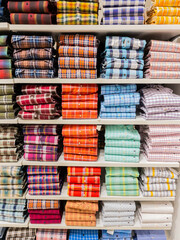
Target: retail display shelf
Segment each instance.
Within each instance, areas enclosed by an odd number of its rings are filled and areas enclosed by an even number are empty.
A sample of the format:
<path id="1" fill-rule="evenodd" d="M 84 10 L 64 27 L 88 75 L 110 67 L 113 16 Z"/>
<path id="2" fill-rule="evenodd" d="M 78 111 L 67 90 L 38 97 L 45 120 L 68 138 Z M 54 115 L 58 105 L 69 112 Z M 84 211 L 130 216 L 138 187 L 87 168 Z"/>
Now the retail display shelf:
<path id="1" fill-rule="evenodd" d="M 0 119 L 0 124 L 18 124 L 18 119 L 16 118 L 14 119 Z"/>
<path id="2" fill-rule="evenodd" d="M 0 84 L 14 84 L 14 79 L 0 79 Z"/>
<path id="3" fill-rule="evenodd" d="M 179 168 L 179 162 L 148 162 L 141 154 L 140 156 L 140 160 L 138 163 L 126 162 L 111 162 L 105 161 L 104 154 L 104 150 L 100 150 L 98 158 L 98 160 L 94 162 L 90 161 L 86 161 L 79 162 L 81 161 L 68 161 L 64 160 L 64 154 L 62 153 L 57 162 L 53 162 L 33 161 L 28 161 L 22 158 L 22 165 L 40 166 L 65 166 L 63 167 L 72 166 L 82 166 L 101 167 L 146 167 L 162 167 L 162 165 L 165 167 L 170 167 Z"/>
<path id="4" fill-rule="evenodd" d="M 23 165 L 22 162 L 23 162 L 22 159 L 23 158 L 20 159 L 16 162 L 0 162 L 0 166 L 22 166 Z"/>

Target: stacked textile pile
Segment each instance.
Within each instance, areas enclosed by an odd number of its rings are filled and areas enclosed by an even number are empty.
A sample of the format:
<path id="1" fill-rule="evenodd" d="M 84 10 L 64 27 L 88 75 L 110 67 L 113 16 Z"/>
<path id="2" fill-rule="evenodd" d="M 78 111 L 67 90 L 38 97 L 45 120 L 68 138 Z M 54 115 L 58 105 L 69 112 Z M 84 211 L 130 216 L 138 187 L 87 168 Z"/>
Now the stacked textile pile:
<path id="1" fill-rule="evenodd" d="M 98 152 L 98 135 L 97 126 L 95 125 L 63 125 L 62 131 L 62 135 L 64 138 L 63 140 L 64 160 L 73 161 L 95 161 L 97 160 Z"/>
<path id="2" fill-rule="evenodd" d="M 110 201 L 105 201 L 103 202 L 102 211 L 102 217 L 103 225 L 106 227 L 117 226 L 133 226 L 134 224 L 135 215 L 136 207 L 135 202 L 128 202 Z"/>
<path id="3" fill-rule="evenodd" d="M 84 85 L 78 84 L 62 84 L 62 118 L 67 119 L 96 119 L 98 116 L 98 85 L 96 84 L 82 84 Z"/>
<path id="4" fill-rule="evenodd" d="M 142 170 L 141 168 L 140 181 L 140 188 L 143 193 L 143 196 L 148 197 L 175 197 L 176 195 L 176 181 L 178 178 L 178 174 L 171 170 L 167 168 L 143 168 Z"/>
<path id="5" fill-rule="evenodd" d="M 16 97 L 16 101 L 19 106 L 21 107 L 21 111 L 18 113 L 18 117 L 28 120 L 35 119 L 45 119 L 47 120 L 56 118 L 60 116 L 60 104 L 59 87 L 55 85 L 23 85 L 21 90 L 23 95 L 20 95 Z"/>
<path id="6" fill-rule="evenodd" d="M 165 231 L 161 230 L 136 230 L 135 233 L 136 234 L 134 238 L 132 239 L 137 240 L 143 240 L 152 239 L 163 240 L 167 240 L 166 236 Z"/>
<path id="7" fill-rule="evenodd" d="M 28 210 L 31 224 L 54 224 L 61 223 L 62 215 L 62 213 L 60 203 L 59 201 L 51 200 L 29 200 L 28 203 Z"/>
<path id="8" fill-rule="evenodd" d="M 0 197 L 7 197 L 11 198 L 12 197 L 22 197 L 26 189 L 26 174 L 24 168 L 19 166 L 0 166 Z"/>
<path id="9" fill-rule="evenodd" d="M 59 39 L 59 43 L 60 45 L 58 50 L 59 58 L 59 68 L 58 72 L 59 78 L 73 78 L 92 79 L 96 79 L 97 77 L 97 53 L 98 41 L 94 35 L 81 35 L 78 34 L 74 35 L 60 35 Z M 79 3 L 78 1 L 77 4 Z"/>
<path id="10" fill-rule="evenodd" d="M 110 196 L 138 196 L 139 194 L 139 188 L 138 181 L 139 173 L 137 168 L 133 168 L 113 167 L 106 167 L 106 173 L 105 180 L 107 195 Z"/>
<path id="11" fill-rule="evenodd" d="M 102 85 L 101 88 L 101 99 L 100 114 L 100 118 L 107 118 L 112 119 L 110 118 L 129 119 L 136 118 L 136 105 L 139 105 L 140 99 L 140 94 L 136 92 L 137 88 L 138 87 L 134 84 L 130 85 Z"/>
<path id="12" fill-rule="evenodd" d="M 147 14 L 148 18 L 146 22 L 148 24 L 170 24 L 180 24 L 180 2 L 177 0 L 160 0 L 162 1 L 156 0 L 152 0 L 152 4 L 151 8 L 147 11 Z"/>
<path id="13" fill-rule="evenodd" d="M 32 35 L 34 36 L 22 35 L 12 35 L 11 42 L 14 49 L 13 54 L 14 63 L 15 69 L 15 77 L 18 78 L 54 78 L 55 71 L 54 68 L 53 48 L 54 42 L 52 36 L 38 36 Z M 13 3 L 17 4 L 16 2 Z"/>
<path id="14" fill-rule="evenodd" d="M 104 0 L 103 3 L 103 24 L 106 25 L 140 25 L 144 24 L 145 4 L 145 0 L 135 0 L 137 1 L 132 0 L 128 1 L 118 0 Z"/>
<path id="15" fill-rule="evenodd" d="M 107 232 L 109 231 L 106 230 L 102 230 L 102 238 L 100 239 L 105 240 L 111 240 L 109 239 L 113 240 L 122 239 L 130 240 L 132 235 L 131 232 L 131 230 L 117 230 L 113 231 L 114 233 L 112 234 Z"/>
<path id="16" fill-rule="evenodd" d="M 0 85 L 0 119 L 14 119 L 16 115 L 16 110 L 14 110 L 15 98 L 15 94 L 14 85 Z"/>
<path id="17" fill-rule="evenodd" d="M 0 221 L 10 222 L 17 223 L 23 223 L 25 222 L 28 215 L 27 208 L 27 201 L 24 199 L 0 199 Z"/>
<path id="18" fill-rule="evenodd" d="M 173 202 L 140 202 L 140 206 L 138 209 L 137 213 L 142 227 L 163 227 L 161 228 L 167 227 L 171 228 L 172 226 L 172 221 L 174 209 L 172 203 Z"/>
<path id="19" fill-rule="evenodd" d="M 36 235 L 36 240 L 46 240 L 44 239 L 49 240 L 47 239 L 56 240 L 67 240 L 67 230 L 65 229 L 38 229 Z"/>
<path id="20" fill-rule="evenodd" d="M 141 126 L 140 128 L 140 132 L 142 139 L 141 146 L 142 150 L 142 154 L 143 154 L 147 161 L 160 162 L 160 161 L 165 162 L 171 162 L 180 161 L 180 147 L 179 143 L 180 131 L 180 126 L 178 125 L 151 125 L 147 126 Z"/>
<path id="21" fill-rule="evenodd" d="M 56 22 L 56 4 L 52 1 L 46 0 L 32 1 L 28 1 L 22 0 L 17 2 L 12 0 L 8 1 L 8 9 L 10 13 L 10 18 L 11 24 L 55 24 Z"/>
<path id="22" fill-rule="evenodd" d="M 102 54 L 103 59 L 101 69 L 101 76 L 102 78 L 111 79 L 127 79 L 131 78 L 136 79 L 143 78 L 143 74 L 144 60 L 143 61 L 144 54 L 144 50 L 146 45 L 146 41 L 133 38 L 126 37 L 112 36 L 106 36 L 105 46 L 105 50 Z"/>
<path id="23" fill-rule="evenodd" d="M 58 161 L 62 148 L 62 146 L 61 127 L 58 125 L 24 125 L 23 127 L 24 141 L 24 159 L 28 161 Z"/>
<path id="24" fill-rule="evenodd" d="M 98 201 L 92 201 L 94 202 L 88 201 L 68 201 L 66 202 L 65 211 L 65 222 L 67 226 L 81 226 L 92 227 L 96 226 L 96 214 L 98 211 L 99 210 L 98 205 Z"/>
<path id="25" fill-rule="evenodd" d="M 18 127 L 14 126 L 10 126 L 2 125 L 4 126 L 0 126 L 0 162 L 16 162 L 22 157 L 23 153 L 23 146 L 22 142 L 23 142 L 21 131 Z"/>
<path id="26" fill-rule="evenodd" d="M 173 94 L 173 90 L 169 88 L 165 87 L 161 85 L 150 85 L 141 89 L 140 92 L 141 94 L 140 113 L 144 118 L 149 120 L 153 119 L 157 120 L 176 119 L 180 119 L 180 95 Z"/>
<path id="27" fill-rule="evenodd" d="M 11 61 L 12 56 L 12 52 L 8 45 L 8 35 L 0 35 L 0 79 L 11 79 L 12 77 L 12 59 Z M 0 8 L 0 18 L 1 16 L 1 6 Z"/>
<path id="28" fill-rule="evenodd" d="M 85 0 L 75 1 L 65 0 L 61 0 L 57 2 L 57 24 L 60 25 L 97 25 L 98 23 L 98 0 L 91 0 L 89 1 Z"/>
<path id="29" fill-rule="evenodd" d="M 179 64 L 180 58 L 180 43 L 164 41 L 155 40 L 151 40 L 147 45 L 145 51 L 146 51 L 145 56 L 145 64 L 144 66 L 145 70 L 144 74 L 145 78 L 153 78 L 157 79 L 180 78 L 180 62 Z"/>
<path id="30" fill-rule="evenodd" d="M 98 230 L 83 230 L 77 229 L 79 230 L 73 229 L 71 229 L 69 233 L 69 237 L 68 240 L 76 240 L 74 239 L 83 240 L 98 240 L 99 238 L 98 234 Z"/>
<path id="31" fill-rule="evenodd" d="M 16 240 L 14 239 L 19 240 L 17 239 L 26 240 L 35 240 L 36 233 L 36 229 L 28 228 L 14 228 L 10 227 L 7 232 L 6 236 L 6 240 Z"/>
<path id="32" fill-rule="evenodd" d="M 68 194 L 69 196 L 84 197 L 99 197 L 100 195 L 100 184 L 101 168 L 91 167 L 69 167 L 67 168 L 68 174 L 67 178 L 68 186 Z"/>
<path id="33" fill-rule="evenodd" d="M 28 193 L 32 195 L 59 195 L 61 194 L 61 190 L 63 185 L 64 175 L 62 171 L 56 167 L 52 166 L 29 166 L 27 167 L 28 187 Z"/>
<path id="34" fill-rule="evenodd" d="M 111 125 L 109 126 L 105 126 L 105 161 L 120 162 L 139 162 L 140 146 L 140 136 L 138 132 L 133 125 Z"/>

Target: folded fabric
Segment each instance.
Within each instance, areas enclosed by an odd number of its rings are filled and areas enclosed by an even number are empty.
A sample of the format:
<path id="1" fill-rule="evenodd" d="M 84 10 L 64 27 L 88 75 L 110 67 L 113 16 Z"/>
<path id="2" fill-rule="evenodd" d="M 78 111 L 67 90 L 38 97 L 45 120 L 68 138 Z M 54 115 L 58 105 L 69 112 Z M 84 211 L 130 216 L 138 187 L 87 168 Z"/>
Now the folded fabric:
<path id="1" fill-rule="evenodd" d="M 97 47 L 89 47 L 73 46 L 65 46 L 61 45 L 60 47 L 59 45 L 58 51 L 59 57 L 78 57 L 83 58 L 81 57 L 88 58 L 95 58 L 97 55 Z"/>
<path id="2" fill-rule="evenodd" d="M 143 59 L 144 53 L 145 52 L 141 50 L 137 50 L 121 49 L 111 49 L 107 48 L 102 54 L 103 55 L 107 58 L 114 58 L 127 59 L 125 58 L 132 59 Z"/>
<path id="3" fill-rule="evenodd" d="M 16 60 L 35 60 L 33 59 L 39 60 L 43 60 L 41 59 L 45 60 L 52 59 L 53 49 L 51 48 L 34 48 L 26 49 L 16 48 L 18 49 L 14 49 L 13 54 L 13 58 Z M 17 47 L 16 45 L 15 47 Z"/>
<path id="4" fill-rule="evenodd" d="M 141 212 L 144 213 L 148 213 L 165 214 L 163 213 L 172 214 L 174 212 L 174 208 L 171 202 L 141 202 Z"/>
<path id="5" fill-rule="evenodd" d="M 63 69 L 59 68 L 58 71 L 58 77 L 61 78 L 69 78 L 67 79 L 73 78 L 77 78 L 88 79 L 90 79 L 88 78 L 93 79 L 97 78 L 97 72 L 96 70 L 80 69 Z"/>
<path id="6" fill-rule="evenodd" d="M 144 16 L 124 16 L 110 17 L 104 16 L 103 19 L 103 25 L 143 25 L 145 20 Z"/>
<path id="7" fill-rule="evenodd" d="M 58 13 L 57 16 L 57 24 L 60 25 L 97 25 L 98 23 L 98 14 L 92 13 L 94 14 L 78 13 L 75 14 L 71 13 Z"/>
<path id="8" fill-rule="evenodd" d="M 77 176 L 75 175 L 82 176 L 86 175 L 89 176 L 97 176 L 99 175 L 100 177 L 101 173 L 101 168 L 97 167 L 67 167 L 68 176 Z"/>
<path id="9" fill-rule="evenodd" d="M 124 162 L 139 162 L 139 155 L 135 156 L 131 156 L 119 155 L 105 154 L 105 161 Z"/>
<path id="10" fill-rule="evenodd" d="M 137 69 L 142 70 L 144 66 L 144 62 L 143 60 L 133 59 L 127 59 L 111 58 L 105 58 L 103 63 L 102 65 L 102 69 L 110 69 L 112 68 L 117 69 L 121 68 L 119 69 L 135 69 L 135 70 Z"/>
<path id="11" fill-rule="evenodd" d="M 128 148 L 139 148 L 140 146 L 140 141 L 136 140 L 126 140 L 110 139 L 105 139 L 105 143 L 106 147 L 113 147 Z"/>
<path id="12" fill-rule="evenodd" d="M 84 192 L 82 191 L 87 192 L 99 192 L 100 190 L 100 185 L 84 184 L 69 184 L 68 182 L 68 190 L 73 191 L 79 191 Z"/>
<path id="13" fill-rule="evenodd" d="M 90 191 L 80 191 L 74 190 L 76 191 L 68 189 L 67 195 L 68 193 L 69 196 L 82 197 L 100 197 L 100 192 Z"/>
<path id="14" fill-rule="evenodd" d="M 95 125 L 64 125 L 62 131 L 62 135 L 65 137 L 90 137 L 88 138 L 93 137 L 98 137 L 97 128 L 97 126 Z"/>
<path id="15" fill-rule="evenodd" d="M 65 152 L 64 156 L 64 160 L 71 161 L 97 161 L 98 157 L 97 159 L 97 156 L 84 155 L 72 154 L 66 154 Z"/>
<path id="16" fill-rule="evenodd" d="M 33 174 L 31 175 L 36 174 L 58 174 L 59 171 L 57 167 L 49 166 L 28 166 L 27 169 L 27 174 L 29 175 Z"/>
<path id="17" fill-rule="evenodd" d="M 96 110 L 62 110 L 62 117 L 65 119 L 82 119 L 80 118 L 85 119 L 94 119 L 98 118 L 98 111 Z"/>
<path id="18" fill-rule="evenodd" d="M 75 46 L 92 47 L 97 47 L 98 41 L 99 40 L 97 40 L 95 35 L 89 35 L 75 34 L 69 35 L 71 34 L 63 34 L 59 36 L 59 41 L 60 45 Z M 90 0 L 89 2 L 91 2 Z M 94 2 L 96 2 L 95 0 Z"/>
<path id="19" fill-rule="evenodd" d="M 11 69 L 11 59 L 0 59 L 0 69 Z"/>
<path id="20" fill-rule="evenodd" d="M 162 25 L 167 24 L 180 24 L 180 17 L 176 16 L 171 17 L 169 16 L 155 16 L 151 18 L 148 18 L 146 22 L 148 24 L 159 24 L 157 25 L 164 24 Z"/>
<path id="21" fill-rule="evenodd" d="M 53 69 L 53 60 L 16 60 L 14 63 L 14 64 L 16 68 L 20 68 L 21 70 L 21 68 L 30 69 L 28 68 L 33 69 Z"/>
<path id="22" fill-rule="evenodd" d="M 36 184 L 34 183 L 38 184 L 51 183 L 55 183 L 57 182 L 58 184 L 59 180 L 59 175 L 28 175 L 28 183 L 32 183 L 33 185 L 33 183 Z"/>
<path id="23" fill-rule="evenodd" d="M 107 8 L 109 7 L 103 8 L 103 15 L 108 17 L 112 17 L 113 15 L 113 17 L 124 16 L 143 16 L 145 8 L 140 6 L 135 6 L 131 7 L 127 6 L 126 7 L 122 6 L 124 7 L 113 7 Z"/>
<path id="24" fill-rule="evenodd" d="M 112 69 L 107 69 L 103 70 L 100 76 L 103 78 L 109 79 L 114 78 L 123 78 L 121 79 L 130 78 L 143 78 L 143 71 L 141 70 L 136 70 L 122 69 L 118 69 L 110 68 Z"/>
<path id="25" fill-rule="evenodd" d="M 103 3 L 103 7 L 113 7 L 128 6 L 143 6 L 145 5 L 145 1 L 143 0 L 133 0 L 125 2 L 122 0 L 112 0 L 114 1 L 105 0 Z"/>
<path id="26" fill-rule="evenodd" d="M 61 68 L 65 68 L 80 69 L 96 69 L 96 66 L 97 62 L 96 58 L 88 58 L 74 57 L 76 58 L 72 57 L 59 57 L 58 62 L 59 67 Z"/>
<path id="27" fill-rule="evenodd" d="M 67 230 L 63 229 L 64 230 L 56 229 L 38 229 L 36 235 L 36 240 L 44 240 L 46 238 L 48 240 L 55 240 L 57 239 L 66 240 L 67 236 Z"/>
<path id="28" fill-rule="evenodd" d="M 87 176 L 67 176 L 67 182 L 70 183 L 76 183 L 81 184 L 79 183 L 86 184 L 100 184 L 100 177 L 98 176 L 91 176 L 93 177 L 89 176 L 85 177 Z"/>
<path id="29" fill-rule="evenodd" d="M 47 69 L 40 70 L 42 69 L 30 69 L 16 68 L 15 71 L 15 77 L 18 78 L 54 78 L 54 70 L 49 69 L 45 70 Z"/>
<path id="30" fill-rule="evenodd" d="M 135 232 L 138 240 L 144 240 L 148 238 L 146 237 L 154 238 L 158 240 L 165 240 L 167 239 L 164 231 L 162 230 L 136 230 Z"/>
<path id="31" fill-rule="evenodd" d="M 27 204 L 28 209 L 37 209 L 35 210 L 40 209 L 59 209 L 60 207 L 60 202 L 55 200 L 28 200 L 28 204 Z"/>
<path id="32" fill-rule="evenodd" d="M 98 3 L 92 2 L 91 1 L 89 2 L 83 1 L 85 2 L 78 2 L 62 1 L 62 0 L 57 2 L 57 12 L 60 13 L 97 13 L 98 11 Z"/>
<path id="33" fill-rule="evenodd" d="M 76 137 L 72 138 L 64 137 L 63 141 L 63 145 L 65 146 L 74 147 L 97 147 L 98 142 L 98 138 L 77 138 L 79 137 L 75 138 Z"/>
<path id="34" fill-rule="evenodd" d="M 12 13 L 11 12 L 10 17 L 11 24 L 47 24 L 45 25 L 55 24 L 56 22 L 56 15 L 50 14 L 44 14 L 28 13 Z"/>
<path id="35" fill-rule="evenodd" d="M 12 70 L 10 69 L 0 69 L 0 73 L 1 79 L 11 79 L 12 77 Z"/>
<path id="36" fill-rule="evenodd" d="M 113 147 L 109 147 L 105 146 L 105 155 L 117 155 L 119 156 L 120 154 L 120 158 L 122 156 L 139 156 L 140 150 L 139 148 L 127 148 Z"/>

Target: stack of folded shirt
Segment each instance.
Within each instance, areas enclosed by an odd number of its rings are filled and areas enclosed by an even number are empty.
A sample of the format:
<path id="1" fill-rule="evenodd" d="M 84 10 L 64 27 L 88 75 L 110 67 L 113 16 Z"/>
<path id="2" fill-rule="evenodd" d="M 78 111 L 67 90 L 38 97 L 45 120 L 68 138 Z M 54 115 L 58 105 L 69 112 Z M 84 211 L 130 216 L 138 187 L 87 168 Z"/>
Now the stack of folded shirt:
<path id="1" fill-rule="evenodd" d="M 178 175 L 172 168 L 171 170 L 167 168 L 143 168 L 142 170 L 141 168 L 140 181 L 140 188 L 143 193 L 143 196 L 148 197 L 175 197 L 176 195 L 176 180 L 178 179 Z"/>
<path id="2" fill-rule="evenodd" d="M 98 0 L 81 0 L 79 1 L 61 0 L 57 2 L 57 24 L 60 25 L 97 25 L 98 23 Z"/>
<path id="3" fill-rule="evenodd" d="M 133 168 L 113 167 L 106 167 L 106 173 L 105 180 L 107 195 L 110 196 L 139 196 L 139 188 L 138 181 L 139 173 L 137 168 Z"/>
<path id="4" fill-rule="evenodd" d="M 63 176 L 63 172 L 58 169 L 57 167 L 52 166 L 28 166 L 27 170 L 28 184 L 28 193 L 31 195 L 60 195 L 63 184 L 64 177 Z"/>
<path id="5" fill-rule="evenodd" d="M 67 119 L 96 119 L 98 116 L 98 85 L 96 84 L 62 84 L 62 118 Z"/>
<path id="6" fill-rule="evenodd" d="M 15 97 L 14 93 L 15 93 L 14 89 L 14 85 L 0 85 L 0 119 L 14 119 L 16 114 L 16 111 L 14 109 Z"/>
<path id="7" fill-rule="evenodd" d="M 68 201 L 66 202 L 65 211 L 65 222 L 67 226 L 74 226 L 91 227 L 95 227 L 96 225 L 96 213 L 99 211 L 98 202 L 94 201 L 93 202 L 89 201 Z"/>
<path id="8" fill-rule="evenodd" d="M 137 240 L 145 240 L 150 239 L 163 240 L 167 240 L 166 236 L 165 231 L 161 230 L 136 230 L 135 233 L 135 237 L 132 239 Z"/>
<path id="9" fill-rule="evenodd" d="M 140 90 L 141 96 L 140 110 L 140 115 L 146 119 L 151 120 L 163 120 L 180 119 L 180 95 L 178 95 L 174 94 L 172 89 L 165 87 L 161 85 L 150 85 L 145 87 Z"/>
<path id="10" fill-rule="evenodd" d="M 97 77 L 97 53 L 98 41 L 94 35 L 81 35 L 78 34 L 74 35 L 60 35 L 59 39 L 59 43 L 60 45 L 58 50 L 59 56 L 59 68 L 58 72 L 59 78 L 67 78 L 72 79 L 70 78 L 92 79 L 96 79 Z"/>
<path id="11" fill-rule="evenodd" d="M 174 209 L 172 203 L 173 202 L 140 202 L 140 206 L 138 209 L 137 213 L 142 227 L 159 227 L 157 228 L 163 227 L 161 228 L 167 227 L 171 228 L 172 224 L 172 220 Z"/>
<path id="12" fill-rule="evenodd" d="M 15 126 L 9 126 L 3 125 L 5 126 L 0 126 L 0 162 L 16 162 L 22 157 L 23 153 L 23 145 L 22 143 L 23 141 L 21 132 L 19 128 Z"/>
<path id="13" fill-rule="evenodd" d="M 145 4 L 145 0 L 135 0 L 137 1 L 132 0 L 128 1 L 118 0 L 104 0 L 103 3 L 103 24 L 106 25 L 140 25 L 144 24 Z"/>
<path id="14" fill-rule="evenodd" d="M 54 42 L 52 36 L 38 36 L 16 35 L 12 35 L 11 42 L 14 49 L 13 54 L 14 63 L 15 69 L 15 77 L 18 78 L 53 78 L 55 73 L 54 66 L 53 52 L 53 48 Z M 16 2 L 13 3 L 17 4 Z"/>
<path id="15" fill-rule="evenodd" d="M 46 240 L 44 239 L 49 240 L 47 239 L 52 240 L 67 240 L 67 230 L 65 229 L 38 229 L 36 235 L 36 240 Z"/>
<path id="16" fill-rule="evenodd" d="M 16 166 L 10 167 L 12 166 L 0 166 L 0 197 L 10 197 L 8 198 L 15 197 L 22 197 L 26 189 L 26 174 L 24 168 L 19 166 L 18 167 Z"/>
<path id="17" fill-rule="evenodd" d="M 62 136 L 64 137 L 63 141 L 64 151 L 64 160 L 73 161 L 95 161 L 97 160 L 98 152 L 98 135 L 97 126 L 95 125 L 64 125 L 62 129 Z"/>
<path id="18" fill-rule="evenodd" d="M 140 136 L 138 132 L 133 125 L 111 125 L 109 126 L 105 126 L 105 161 L 120 162 L 139 162 L 140 146 Z"/>
<path id="19" fill-rule="evenodd" d="M 117 226 L 130 226 L 134 225 L 135 214 L 136 208 L 135 202 L 128 202 L 110 201 L 105 201 L 103 202 L 102 211 L 102 217 L 103 225 L 106 227 Z"/>
<path id="20" fill-rule="evenodd" d="M 6 233 L 7 229 L 6 227 L 0 227 L 0 240 L 5 240 Z"/>
<path id="21" fill-rule="evenodd" d="M 12 70 L 11 53 L 12 53 L 11 50 L 8 46 L 8 35 L 0 35 L 0 79 L 8 79 L 12 78 Z M 1 11 L 1 6 L 0 8 L 0 13 Z"/>
<path id="22" fill-rule="evenodd" d="M 118 239 L 121 240 L 121 239 L 125 240 L 123 239 L 127 240 L 131 240 L 131 236 L 132 236 L 131 230 L 114 230 L 112 235 L 111 233 L 110 233 L 106 230 L 102 230 L 102 238 L 100 239 L 105 240 L 116 240 Z"/>
<path id="23" fill-rule="evenodd" d="M 134 84 L 130 85 L 102 85 L 101 88 L 101 99 L 100 114 L 100 118 L 107 118 L 112 119 L 110 118 L 129 119 L 136 118 L 136 105 L 139 105 L 140 99 L 140 94 L 136 92 L 137 88 L 138 87 Z"/>
<path id="24" fill-rule="evenodd" d="M 21 90 L 23 95 L 20 95 L 16 97 L 16 101 L 19 106 L 21 107 L 21 111 L 17 114 L 19 118 L 28 120 L 34 119 L 45 119 L 47 120 L 56 118 L 60 116 L 60 104 L 59 87 L 54 85 L 23 85 Z"/>
<path id="25" fill-rule="evenodd" d="M 7 232 L 6 236 L 6 240 L 19 240 L 17 239 L 26 240 L 35 240 L 36 236 L 36 229 L 28 228 L 14 228 L 10 227 Z"/>
<path id="26" fill-rule="evenodd" d="M 177 0 L 152 0 L 152 4 L 151 8 L 147 11 L 147 18 L 148 16 L 146 23 L 149 24 L 174 24 L 180 24 L 180 2 Z"/>
<path id="27" fill-rule="evenodd" d="M 0 221 L 10 222 L 17 223 L 23 223 L 25 222 L 28 215 L 27 208 L 27 201 L 24 199 L 1 199 L 0 202 Z"/>
<path id="28" fill-rule="evenodd" d="M 143 74 L 144 60 L 143 61 L 144 54 L 144 50 L 146 45 L 146 41 L 133 38 L 126 37 L 112 36 L 106 36 L 105 46 L 105 50 L 102 54 L 103 59 L 101 69 L 101 76 L 102 78 L 111 79 L 136 79 L 143 78 Z"/>
<path id="29" fill-rule="evenodd" d="M 142 140 L 141 146 L 142 150 L 142 154 L 143 154 L 147 161 L 160 162 L 173 162 L 180 161 L 180 147 L 179 143 L 180 133 L 180 126 L 178 125 L 151 125 L 147 126 L 144 126 L 140 127 L 140 132 Z"/>
<path id="30" fill-rule="evenodd" d="M 69 233 L 69 237 L 68 240 L 76 240 L 74 239 L 83 240 L 98 240 L 99 238 L 98 234 L 98 230 L 86 230 L 82 229 L 84 230 L 77 229 L 79 230 L 75 229 L 71 229 Z"/>
<path id="31" fill-rule="evenodd" d="M 23 125 L 24 143 L 24 159 L 28 161 L 58 161 L 61 152 L 62 142 L 62 138 L 60 137 L 61 131 L 61 130 L 60 126 L 56 125 L 25 125 L 24 127 Z"/>
<path id="32" fill-rule="evenodd" d="M 84 197 L 99 197 L 100 195 L 100 184 L 101 168 L 91 167 L 69 167 L 67 168 L 68 174 L 67 178 L 68 186 L 68 194 L 69 196 Z"/>
<path id="33" fill-rule="evenodd" d="M 28 210 L 31 224 L 54 224 L 61 223 L 62 216 L 61 205 L 60 207 L 60 202 L 55 200 L 29 200 L 28 203 Z"/>
<path id="34" fill-rule="evenodd" d="M 145 50 L 146 50 L 145 58 L 144 73 L 145 78 L 163 79 L 180 78 L 180 43 L 164 41 L 155 40 L 151 40 L 147 45 Z"/>
<path id="35" fill-rule="evenodd" d="M 9 1 L 8 2 L 8 9 L 10 13 L 10 18 L 11 24 L 55 24 L 56 22 L 56 4 L 52 1 L 46 0 L 32 1 L 28 1 L 28 2 L 24 0 L 17 1 L 11 0 Z"/>

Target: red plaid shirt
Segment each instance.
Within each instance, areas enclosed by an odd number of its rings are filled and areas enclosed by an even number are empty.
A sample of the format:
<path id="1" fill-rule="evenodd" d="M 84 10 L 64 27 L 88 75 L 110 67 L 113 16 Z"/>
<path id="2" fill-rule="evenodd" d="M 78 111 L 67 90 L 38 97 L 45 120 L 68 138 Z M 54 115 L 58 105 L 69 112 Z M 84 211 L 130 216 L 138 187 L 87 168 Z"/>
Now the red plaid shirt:
<path id="1" fill-rule="evenodd" d="M 92 176 L 101 176 L 101 168 L 99 167 L 67 167 L 68 175 L 71 176 L 78 176 L 76 175 L 81 176 L 79 175 L 83 176 L 85 175 L 87 176 L 91 175 Z"/>
<path id="2" fill-rule="evenodd" d="M 60 113 L 60 110 L 57 109 L 61 109 L 59 108 L 61 107 L 55 104 L 40 104 L 38 105 L 27 105 L 23 106 L 23 105 L 21 106 L 22 110 L 30 112 L 36 112 L 41 114 L 54 115 L 54 113 Z"/>
<path id="3" fill-rule="evenodd" d="M 64 153 L 76 154 L 85 155 L 92 155 L 97 156 L 98 152 L 98 149 L 96 148 L 88 148 L 72 147 L 64 147 Z"/>
<path id="4" fill-rule="evenodd" d="M 18 117 L 25 120 L 32 120 L 36 119 L 43 120 L 47 120 L 54 119 L 60 117 L 60 114 L 58 113 L 54 113 L 53 115 L 49 115 L 39 114 L 36 112 L 27 112 L 21 111 L 18 113 Z"/>
<path id="5" fill-rule="evenodd" d="M 99 186 L 100 182 L 100 177 L 98 176 L 67 176 L 67 182 L 70 183 L 86 184 L 98 184 Z"/>
<path id="6" fill-rule="evenodd" d="M 100 197 L 100 192 L 86 191 L 77 191 L 69 190 L 68 188 L 68 194 L 69 196 L 84 197 Z"/>
<path id="7" fill-rule="evenodd" d="M 71 161 L 97 161 L 97 156 L 84 155 L 70 154 L 66 154 L 65 152 L 64 156 L 64 160 Z"/>
<path id="8" fill-rule="evenodd" d="M 42 94 L 47 93 L 58 94 L 59 88 L 59 86 L 49 85 L 23 85 L 21 90 L 23 94 Z"/>

